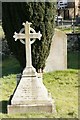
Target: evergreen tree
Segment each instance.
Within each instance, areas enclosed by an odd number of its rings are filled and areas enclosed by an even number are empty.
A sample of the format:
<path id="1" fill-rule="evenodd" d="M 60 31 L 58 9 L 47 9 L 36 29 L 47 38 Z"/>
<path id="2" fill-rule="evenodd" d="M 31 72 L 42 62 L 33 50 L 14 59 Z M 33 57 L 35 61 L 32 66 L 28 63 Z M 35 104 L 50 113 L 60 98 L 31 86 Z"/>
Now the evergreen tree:
<path id="1" fill-rule="evenodd" d="M 41 67 L 42 71 L 45 65 L 45 62 L 49 54 L 51 42 L 54 30 L 54 23 L 55 7 L 55 3 L 43 2 L 28 2 L 30 3 L 22 2 L 3 2 L 2 5 L 2 23 L 3 29 L 5 33 L 6 38 L 11 51 L 13 52 L 15 56 L 18 60 L 23 68 L 25 67 L 25 45 L 22 44 L 19 40 L 16 42 L 14 41 L 13 36 L 15 31 L 18 32 L 19 32 L 22 27 L 22 23 L 28 21 L 32 23 L 31 27 L 33 27 L 38 33 L 39 29 L 42 35 L 41 41 L 37 40 L 36 40 L 34 44 L 32 44 L 32 63 L 34 67 L 35 67 L 37 71 L 38 71 Z"/>

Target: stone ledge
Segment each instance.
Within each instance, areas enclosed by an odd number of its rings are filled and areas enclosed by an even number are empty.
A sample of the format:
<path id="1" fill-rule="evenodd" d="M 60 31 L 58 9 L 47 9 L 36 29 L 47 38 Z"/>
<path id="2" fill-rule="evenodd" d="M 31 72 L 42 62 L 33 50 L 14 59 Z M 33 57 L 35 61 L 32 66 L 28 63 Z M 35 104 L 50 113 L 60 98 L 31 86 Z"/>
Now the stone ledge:
<path id="1" fill-rule="evenodd" d="M 51 102 L 50 104 L 41 104 L 37 105 L 39 104 L 29 105 L 9 105 L 7 106 L 8 114 L 12 114 L 25 113 L 55 113 L 56 112 L 54 104 L 52 106 Z"/>

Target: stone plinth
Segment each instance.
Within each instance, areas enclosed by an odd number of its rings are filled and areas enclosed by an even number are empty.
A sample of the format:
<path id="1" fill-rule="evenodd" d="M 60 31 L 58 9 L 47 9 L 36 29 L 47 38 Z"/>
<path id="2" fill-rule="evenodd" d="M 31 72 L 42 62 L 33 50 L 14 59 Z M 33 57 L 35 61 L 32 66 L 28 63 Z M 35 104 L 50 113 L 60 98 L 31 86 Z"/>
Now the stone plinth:
<path id="1" fill-rule="evenodd" d="M 49 95 L 46 88 L 43 83 L 41 79 L 40 81 L 41 77 L 39 80 L 39 77 L 37 77 L 37 72 L 36 74 L 34 70 L 34 73 L 32 69 L 30 72 L 31 67 L 28 72 L 28 70 L 26 71 L 26 68 L 23 72 L 23 74 L 18 86 L 17 87 L 17 88 L 11 100 L 11 105 L 8 105 L 8 112 L 9 114 L 12 113 L 10 114 L 15 113 L 19 113 L 34 112 L 54 112 L 55 110 L 54 103 L 51 97 L 50 95 L 49 97 Z M 26 75 L 26 74 L 27 71 L 29 75 L 30 76 Z"/>
<path id="2" fill-rule="evenodd" d="M 34 113 L 32 112 L 37 113 L 43 113 L 41 112 L 46 113 L 50 113 L 55 112 L 54 106 L 52 106 L 52 103 L 48 104 L 47 104 L 43 103 L 45 104 L 40 104 L 26 105 L 8 105 L 8 114 L 13 114 L 17 113 L 15 114 L 20 113 Z"/>

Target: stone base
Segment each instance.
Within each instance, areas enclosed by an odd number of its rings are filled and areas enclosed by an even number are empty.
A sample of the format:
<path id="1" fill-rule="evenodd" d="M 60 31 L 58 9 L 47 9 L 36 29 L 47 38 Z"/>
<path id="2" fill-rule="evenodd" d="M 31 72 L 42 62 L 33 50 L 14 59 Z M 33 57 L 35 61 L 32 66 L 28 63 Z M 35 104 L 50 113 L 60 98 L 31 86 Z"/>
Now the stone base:
<path id="1" fill-rule="evenodd" d="M 48 92 L 45 86 L 42 81 L 42 78 L 40 79 L 35 71 L 35 70 L 32 66 L 32 70 L 31 67 L 24 69 L 23 74 L 19 83 L 12 97 L 11 96 L 9 103 L 11 103 L 7 106 L 8 114 L 21 113 L 25 113 L 30 112 L 28 113 L 36 112 L 38 113 L 41 112 L 39 113 L 44 112 L 54 112 L 55 110 L 54 104 L 51 96 Z"/>
<path id="2" fill-rule="evenodd" d="M 56 111 L 55 110 L 54 103 L 53 105 L 51 104 L 41 104 L 37 105 L 39 104 L 35 104 L 33 105 L 8 105 L 7 108 L 8 114 L 12 114 L 25 113 L 53 113 L 51 112 L 55 113 Z"/>

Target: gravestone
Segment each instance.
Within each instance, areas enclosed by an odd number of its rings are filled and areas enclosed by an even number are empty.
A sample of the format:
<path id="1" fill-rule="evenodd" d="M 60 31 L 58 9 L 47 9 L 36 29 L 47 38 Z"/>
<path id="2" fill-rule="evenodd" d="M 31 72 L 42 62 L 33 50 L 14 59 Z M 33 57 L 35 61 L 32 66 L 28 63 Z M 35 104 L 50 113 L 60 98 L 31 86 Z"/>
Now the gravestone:
<path id="1" fill-rule="evenodd" d="M 66 70 L 67 68 L 67 35 L 63 32 L 57 29 L 55 29 L 55 32 L 53 37 L 52 40 L 50 51 L 50 53 L 46 61 L 46 66 L 45 64 L 44 72 L 49 72 L 57 70 Z"/>
<path id="2" fill-rule="evenodd" d="M 31 54 L 31 43 L 32 45 L 35 41 L 37 37 L 40 41 L 42 35 L 39 33 L 41 32 L 37 33 L 36 33 L 34 29 L 30 27 L 31 23 L 27 22 L 22 25 L 24 25 L 24 29 L 23 27 L 19 33 L 16 33 L 15 31 L 15 35 L 12 37 L 14 37 L 16 42 L 17 39 L 21 39 L 20 40 L 24 45 L 25 43 L 26 53 L 26 66 L 24 70 L 23 69 L 23 73 L 20 81 L 18 85 L 16 90 L 15 91 L 11 100 L 11 105 L 8 105 L 8 113 L 10 114 L 17 113 L 38 112 L 36 113 L 41 112 L 55 112 L 54 102 L 51 97 L 52 96 L 49 96 L 48 92 L 42 81 L 43 80 L 40 80 L 35 69 L 32 65 Z M 24 31 L 25 31 L 25 33 L 21 33 Z M 21 40 L 24 39 L 25 39 L 25 41 Z M 29 39 L 33 39 L 32 41 Z"/>

